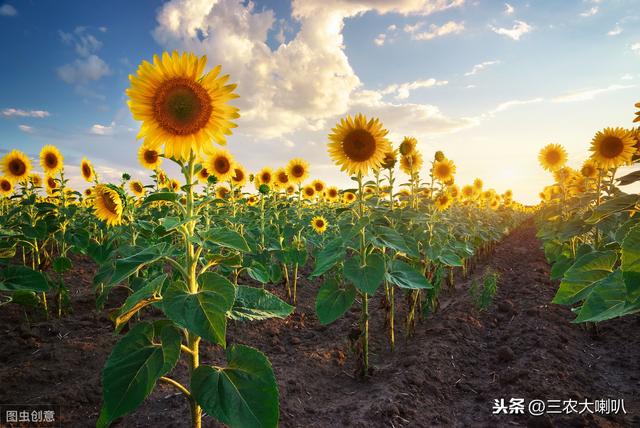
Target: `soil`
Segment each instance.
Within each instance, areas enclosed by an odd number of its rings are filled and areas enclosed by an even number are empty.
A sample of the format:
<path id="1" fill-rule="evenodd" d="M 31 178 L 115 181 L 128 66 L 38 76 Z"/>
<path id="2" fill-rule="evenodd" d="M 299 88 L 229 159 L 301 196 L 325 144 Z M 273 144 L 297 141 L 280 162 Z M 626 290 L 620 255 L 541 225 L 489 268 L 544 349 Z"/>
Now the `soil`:
<path id="1" fill-rule="evenodd" d="M 418 324 L 414 336 L 405 340 L 399 315 L 396 350 L 391 354 L 383 327 L 383 310 L 377 310 L 380 298 L 372 298 L 371 345 L 372 376 L 363 381 L 354 376 L 356 366 L 347 337 L 359 319 L 357 305 L 344 317 L 329 326 L 321 326 L 315 317 L 314 301 L 319 284 L 300 280 L 297 311 L 286 320 L 277 319 L 245 324 L 231 322 L 227 342 L 248 344 L 265 352 L 272 362 L 280 392 L 280 425 L 284 427 L 429 427 L 433 426 L 460 427 L 639 427 L 640 423 L 640 341 L 633 339 L 640 328 L 639 315 L 600 323 L 597 331 L 570 322 L 574 317 L 568 308 L 550 304 L 558 283 L 549 280 L 549 269 L 530 221 L 503 239 L 468 279 L 457 278 L 455 288 L 443 288 L 439 310 Z M 61 404 L 64 427 L 95 426 L 101 403 L 101 370 L 117 338 L 105 311 L 96 311 L 91 282 L 96 267 L 84 258 L 74 259 L 74 270 L 66 278 L 72 293 L 73 313 L 64 319 L 45 320 L 10 304 L 0 309 L 0 403 L 41 404 Z M 527 414 L 492 414 L 495 399 L 508 399 L 575 400 L 624 399 L 626 414 L 552 414 L 534 417 Z M 161 384 L 137 411 L 113 423 L 118 427 L 188 427 L 189 417 L 186 401 L 170 385 Z M 470 297 L 469 287 L 489 267 L 500 274 L 499 288 L 489 309 L 480 313 Z M 219 362 L 222 353 L 211 345 L 203 343 L 201 362 Z M 175 376 L 185 382 L 186 366 L 180 362 Z M 116 306 L 125 296 L 115 293 L 108 306 Z M 212 418 L 205 416 L 203 426 L 218 427 Z M 272 290 L 282 295 L 281 285 Z"/>

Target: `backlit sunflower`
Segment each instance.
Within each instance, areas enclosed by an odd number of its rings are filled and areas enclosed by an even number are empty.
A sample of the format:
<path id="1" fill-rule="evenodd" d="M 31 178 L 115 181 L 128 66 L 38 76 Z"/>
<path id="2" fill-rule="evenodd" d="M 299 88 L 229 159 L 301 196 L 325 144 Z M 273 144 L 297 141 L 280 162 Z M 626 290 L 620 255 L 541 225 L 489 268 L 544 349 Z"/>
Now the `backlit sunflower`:
<path id="1" fill-rule="evenodd" d="M 328 152 L 330 156 L 335 163 L 340 166 L 342 171 L 346 171 L 350 174 L 357 174 L 366 175 L 370 169 L 379 169 L 386 154 L 392 150 L 391 145 L 386 138 L 388 131 L 384 129 L 381 122 L 377 119 L 367 120 L 366 116 L 359 114 L 353 118 L 349 116 L 340 120 L 339 124 L 334 128 L 329 136 Z"/>
<path id="2" fill-rule="evenodd" d="M 311 184 L 314 188 L 317 194 L 322 194 L 325 188 L 325 184 L 322 180 L 316 179 L 311 182 Z"/>
<path id="3" fill-rule="evenodd" d="M 416 150 L 417 144 L 417 140 L 413 137 L 404 137 L 404 138 L 399 148 L 400 154 L 403 156 L 407 156 L 413 154 Z"/>
<path id="4" fill-rule="evenodd" d="M 400 166 L 401 170 L 408 175 L 412 175 L 417 173 L 421 170 L 423 163 L 423 159 L 422 154 L 414 150 L 411 154 L 401 156 Z"/>
<path id="5" fill-rule="evenodd" d="M 606 128 L 602 131 L 597 132 L 592 141 L 590 149 L 593 152 L 591 158 L 600 168 L 605 169 L 615 168 L 630 163 L 635 151 L 635 139 L 629 131 L 623 128 Z"/>
<path id="6" fill-rule="evenodd" d="M 289 183 L 289 177 L 285 169 L 286 168 L 280 168 L 275 171 L 274 176 L 274 183 L 277 188 L 283 189 L 287 187 Z"/>
<path id="7" fill-rule="evenodd" d="M 309 175 L 309 164 L 304 160 L 299 158 L 295 158 L 290 160 L 286 167 L 286 171 L 290 181 L 295 184 L 299 185 L 307 179 Z"/>
<path id="8" fill-rule="evenodd" d="M 129 187 L 132 193 L 137 197 L 142 197 L 144 196 L 146 192 L 144 187 L 142 183 L 138 180 L 134 180 L 129 183 Z"/>
<path id="9" fill-rule="evenodd" d="M 538 158 L 541 166 L 546 170 L 551 171 L 555 171 L 564 166 L 567 160 L 567 153 L 563 146 L 556 144 L 549 144 L 540 151 Z"/>
<path id="10" fill-rule="evenodd" d="M 254 183 L 257 189 L 259 189 L 261 185 L 265 184 L 270 187 L 272 185 L 273 177 L 273 170 L 268 167 L 264 167 L 256 174 L 254 179 Z"/>
<path id="11" fill-rule="evenodd" d="M 45 174 L 54 175 L 58 173 L 63 167 L 63 157 L 60 152 L 55 146 L 51 145 L 47 145 L 42 148 L 40 154 L 40 164 L 43 169 Z"/>
<path id="12" fill-rule="evenodd" d="M 155 170 L 160 167 L 162 162 L 162 158 L 159 153 L 157 149 L 148 146 L 144 144 L 139 148 L 138 154 L 138 161 L 143 167 L 151 170 Z"/>
<path id="13" fill-rule="evenodd" d="M 95 197 L 93 203 L 94 213 L 97 218 L 107 223 L 107 225 L 112 226 L 118 225 L 122 223 L 122 217 L 124 206 L 124 201 L 120 193 L 110 185 L 97 185 L 95 188 Z"/>
<path id="14" fill-rule="evenodd" d="M 13 150 L 5 155 L 2 161 L 2 171 L 5 177 L 15 183 L 22 181 L 29 176 L 31 169 L 31 162 L 25 154 L 17 150 Z"/>
<path id="15" fill-rule="evenodd" d="M 595 162 L 589 159 L 584 162 L 582 166 L 580 171 L 581 175 L 585 178 L 589 178 L 591 179 L 596 177 L 598 173 L 598 170 L 597 166 Z"/>
<path id="16" fill-rule="evenodd" d="M 217 148 L 213 148 L 209 151 L 210 155 L 206 161 L 205 166 L 209 173 L 217 178 L 218 182 L 223 182 L 229 180 L 234 174 L 234 162 L 233 157 L 230 153 L 223 149 Z"/>
<path id="17" fill-rule="evenodd" d="M 83 178 L 88 182 L 92 182 L 94 179 L 95 175 L 94 170 L 90 162 L 90 161 L 85 158 L 83 158 L 81 162 L 81 167 L 80 167 Z"/>
<path id="18" fill-rule="evenodd" d="M 4 197 L 8 197 L 9 196 L 13 193 L 13 182 L 5 177 L 0 177 L 0 195 Z"/>
<path id="19" fill-rule="evenodd" d="M 137 75 L 130 75 L 131 86 L 126 92 L 130 99 L 128 103 L 134 118 L 143 122 L 137 138 L 144 138 L 145 144 L 157 149 L 164 145 L 164 156 L 187 161 L 192 151 L 197 156 L 211 148 L 211 141 L 215 140 L 220 145 L 226 144 L 226 135 L 231 135 L 231 129 L 236 126 L 232 121 L 239 117 L 238 109 L 229 105 L 229 101 L 238 97 L 234 94 L 235 84 L 226 84 L 229 76 L 218 77 L 221 67 L 217 66 L 208 73 L 203 75 L 206 63 L 206 55 L 199 58 L 195 55 L 174 51 L 171 55 L 165 51 L 161 57 L 154 55 L 153 64 L 143 61 L 138 68 Z"/>
<path id="20" fill-rule="evenodd" d="M 436 197 L 434 201 L 434 204 L 439 211 L 444 211 L 450 207 L 453 202 L 453 198 L 447 192 L 443 192 Z"/>
<path id="21" fill-rule="evenodd" d="M 237 164 L 236 164 L 233 169 L 234 173 L 231 177 L 231 182 L 234 186 L 241 187 L 246 183 L 247 177 L 246 171 L 245 171 L 243 167 Z"/>
<path id="22" fill-rule="evenodd" d="M 452 160 L 446 159 L 442 159 L 444 160 L 434 162 L 433 168 L 432 170 L 434 178 L 444 183 L 445 182 L 452 179 L 456 171 L 456 167 Z"/>
<path id="23" fill-rule="evenodd" d="M 302 190 L 302 197 L 306 199 L 311 199 L 315 197 L 316 196 L 316 192 L 314 187 L 311 185 L 306 185 Z"/>
<path id="24" fill-rule="evenodd" d="M 339 192 L 338 189 L 334 186 L 330 186 L 326 191 L 326 197 L 330 202 L 334 202 L 338 200 L 339 196 Z"/>
<path id="25" fill-rule="evenodd" d="M 343 193 L 343 202 L 347 204 L 353 203 L 356 199 L 356 195 L 352 192 L 348 191 Z"/>
<path id="26" fill-rule="evenodd" d="M 323 216 L 316 216 L 312 218 L 311 222 L 311 226 L 315 232 L 319 234 L 323 234 L 327 229 L 328 226 L 327 221 Z"/>

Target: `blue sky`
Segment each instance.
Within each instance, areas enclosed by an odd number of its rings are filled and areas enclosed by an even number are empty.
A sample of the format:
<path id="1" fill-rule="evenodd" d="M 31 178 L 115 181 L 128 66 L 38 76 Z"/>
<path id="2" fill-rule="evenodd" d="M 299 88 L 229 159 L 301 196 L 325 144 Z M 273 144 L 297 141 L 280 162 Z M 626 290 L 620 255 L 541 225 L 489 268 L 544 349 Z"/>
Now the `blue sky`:
<path id="1" fill-rule="evenodd" d="M 105 178 L 116 179 L 123 170 L 143 178 L 144 172 L 135 161 L 137 125 L 125 105 L 129 74 L 134 72 L 140 61 L 168 49 L 191 50 L 208 56 L 210 67 L 219 63 L 237 84 L 242 118 L 227 148 L 250 170 L 283 165 L 292 157 L 303 156 L 312 161 L 314 175 L 338 185 L 349 182 L 330 162 L 325 147 L 327 135 L 340 116 L 361 112 L 380 117 L 396 144 L 405 135 L 416 136 L 427 157 L 441 149 L 458 164 L 458 184 L 480 177 L 499 192 L 512 187 L 518 200 L 535 203 L 538 191 L 552 179 L 537 166 L 537 151 L 550 142 L 566 145 L 573 167 L 584 161 L 592 134 L 606 126 L 631 126 L 634 103 L 640 101 L 640 2 L 636 0 L 509 1 L 437 0 L 286 0 L 249 2 L 237 0 L 101 1 L 0 1 L 0 94 L 0 152 L 16 148 L 35 156 L 44 144 L 55 144 L 63 151 L 72 176 L 83 155 L 94 161 Z"/>

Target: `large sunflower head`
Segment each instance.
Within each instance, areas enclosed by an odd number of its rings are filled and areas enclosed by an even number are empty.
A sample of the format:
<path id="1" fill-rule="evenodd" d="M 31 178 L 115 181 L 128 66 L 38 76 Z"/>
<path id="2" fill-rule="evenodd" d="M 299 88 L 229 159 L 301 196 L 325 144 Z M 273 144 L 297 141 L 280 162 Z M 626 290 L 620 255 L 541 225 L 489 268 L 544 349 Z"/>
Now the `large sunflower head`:
<path id="1" fill-rule="evenodd" d="M 316 192 L 314 186 L 310 185 L 306 185 L 302 190 L 302 194 L 303 198 L 307 199 L 311 199 L 315 197 L 316 196 Z"/>
<path id="2" fill-rule="evenodd" d="M 83 158 L 81 162 L 81 166 L 80 167 L 82 176 L 87 182 L 91 182 L 93 181 L 95 176 L 94 169 L 90 162 L 90 161 L 85 158 Z"/>
<path id="3" fill-rule="evenodd" d="M 241 187 L 245 184 L 247 180 L 247 176 L 246 172 L 243 167 L 237 164 L 234 167 L 234 172 L 232 176 L 231 177 L 231 182 L 232 182 L 234 186 Z"/>
<path id="4" fill-rule="evenodd" d="M 404 137 L 404 138 L 399 148 L 400 154 L 403 156 L 407 156 L 413 154 L 417 147 L 417 139 L 413 137 Z"/>
<path id="5" fill-rule="evenodd" d="M 541 150 L 539 154 L 538 159 L 542 167 L 546 170 L 551 171 L 555 171 L 563 167 L 567 160 L 567 153 L 563 146 L 556 144 L 549 144 Z"/>
<path id="6" fill-rule="evenodd" d="M 330 202 L 334 202 L 338 200 L 339 196 L 339 192 L 337 188 L 338 187 L 332 186 L 326 189 L 326 197 Z"/>
<path id="7" fill-rule="evenodd" d="M 453 202 L 453 198 L 451 196 L 448 192 L 442 192 L 435 198 L 434 203 L 436 207 L 439 211 L 444 211 L 450 207 Z"/>
<path id="8" fill-rule="evenodd" d="M 415 150 L 410 154 L 401 156 L 400 166 L 402 171 L 408 175 L 411 176 L 417 173 L 421 170 L 423 163 L 423 158 L 421 153 Z"/>
<path id="9" fill-rule="evenodd" d="M 0 195 L 4 197 L 8 197 L 9 196 L 13 193 L 13 185 L 12 181 L 5 177 L 0 177 Z"/>
<path id="10" fill-rule="evenodd" d="M 43 147 L 40 153 L 40 164 L 44 170 L 45 174 L 54 175 L 60 171 L 63 167 L 63 157 L 60 152 L 55 146 L 51 145 L 47 145 Z"/>
<path id="11" fill-rule="evenodd" d="M 346 171 L 350 174 L 366 175 L 370 169 L 379 169 L 384 159 L 386 153 L 392 150 L 391 145 L 386 138 L 388 131 L 384 129 L 381 122 L 377 119 L 367 120 L 366 116 L 359 114 L 354 117 L 348 116 L 342 119 L 329 136 L 328 152 L 333 161 L 340 166 L 342 171 Z"/>
<path id="12" fill-rule="evenodd" d="M 313 217 L 310 224 L 314 231 L 319 234 L 323 234 L 327 229 L 328 225 L 327 220 L 322 216 L 317 216 Z"/>
<path id="13" fill-rule="evenodd" d="M 151 170 L 155 170 L 159 168 L 162 162 L 162 158 L 158 150 L 147 145 L 143 144 L 140 148 L 138 152 L 138 158 L 139 162 L 143 167 Z"/>
<path id="14" fill-rule="evenodd" d="M 17 150 L 13 150 L 5 155 L 2 161 L 2 171 L 5 177 L 6 178 L 14 182 L 20 182 L 28 178 L 31 170 L 31 162 L 27 156 L 22 152 Z"/>
<path id="15" fill-rule="evenodd" d="M 136 75 L 130 75 L 131 86 L 126 92 L 130 99 L 128 103 L 134 118 L 143 122 L 138 137 L 152 148 L 158 148 L 164 144 L 164 156 L 186 161 L 192 151 L 196 156 L 208 150 L 213 139 L 220 145 L 226 144 L 226 137 L 236 125 L 231 121 L 239 117 L 238 109 L 229 105 L 229 101 L 238 97 L 233 93 L 236 84 L 226 84 L 229 76 L 218 77 L 221 67 L 217 66 L 208 73 L 203 75 L 206 63 L 206 56 L 198 57 L 192 54 L 174 52 L 170 55 L 167 51 L 161 57 L 154 55 L 153 64 L 143 61 L 138 68 Z"/>
<path id="16" fill-rule="evenodd" d="M 215 176 L 220 183 L 228 180 L 234 175 L 234 161 L 232 155 L 224 149 L 217 148 L 213 148 L 208 152 L 211 152 L 205 164 L 205 167 L 210 174 Z"/>
<path id="17" fill-rule="evenodd" d="M 289 177 L 290 181 L 295 184 L 300 184 L 308 178 L 309 174 L 309 166 L 308 162 L 303 159 L 299 158 L 295 158 L 290 160 L 286 167 L 286 172 Z"/>
<path id="18" fill-rule="evenodd" d="M 311 181 L 311 184 L 314 188 L 316 192 L 317 193 L 321 194 L 324 190 L 325 188 L 325 184 L 322 180 L 318 179 Z"/>
<path id="19" fill-rule="evenodd" d="M 434 178 L 438 180 L 443 183 L 452 179 L 456 171 L 456 167 L 452 160 L 444 159 L 439 161 L 435 161 L 432 168 Z"/>
<path id="20" fill-rule="evenodd" d="M 129 183 L 129 187 L 132 193 L 137 197 L 142 197 L 144 196 L 146 192 L 143 184 L 138 180 L 134 180 Z"/>
<path id="21" fill-rule="evenodd" d="M 95 188 L 95 197 L 93 202 L 94 214 L 99 219 L 106 222 L 108 226 L 113 226 L 121 224 L 125 201 L 121 194 L 114 185 L 97 185 Z"/>
<path id="22" fill-rule="evenodd" d="M 606 170 L 612 168 L 616 168 L 630 163 L 636 151 L 635 146 L 636 142 L 631 132 L 623 128 L 605 128 L 604 130 L 597 132 L 592 141 L 590 149 L 592 152 L 591 159 L 601 168 Z"/>
<path id="23" fill-rule="evenodd" d="M 286 168 L 280 168 L 275 171 L 274 176 L 274 183 L 277 188 L 283 189 L 287 187 L 289 183 L 289 177 L 285 169 Z"/>

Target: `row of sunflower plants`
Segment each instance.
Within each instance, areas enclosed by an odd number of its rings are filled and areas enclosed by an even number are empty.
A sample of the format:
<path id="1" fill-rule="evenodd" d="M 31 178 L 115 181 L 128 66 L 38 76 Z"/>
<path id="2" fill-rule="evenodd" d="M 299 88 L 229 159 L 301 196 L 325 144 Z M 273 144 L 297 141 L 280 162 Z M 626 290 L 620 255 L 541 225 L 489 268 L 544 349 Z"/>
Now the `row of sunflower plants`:
<path id="1" fill-rule="evenodd" d="M 543 204 L 538 216 L 539 237 L 543 240 L 546 257 L 552 265 L 551 278 L 561 282 L 553 303 L 570 306 L 576 315 L 575 323 L 594 323 L 634 313 L 640 311 L 640 218 L 636 215 L 640 208 L 640 195 L 632 191 L 634 183 L 640 181 L 640 172 L 632 170 L 640 161 L 640 128 L 606 128 L 596 133 L 591 143 L 591 154 L 578 171 L 567 166 L 567 152 L 562 146 L 555 144 L 544 147 L 539 156 L 542 166 L 553 173 L 555 180 L 554 184 L 545 188 L 540 194 Z M 640 121 L 639 113 L 634 122 Z"/>

